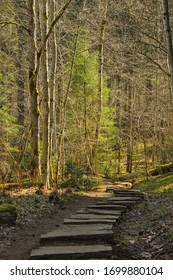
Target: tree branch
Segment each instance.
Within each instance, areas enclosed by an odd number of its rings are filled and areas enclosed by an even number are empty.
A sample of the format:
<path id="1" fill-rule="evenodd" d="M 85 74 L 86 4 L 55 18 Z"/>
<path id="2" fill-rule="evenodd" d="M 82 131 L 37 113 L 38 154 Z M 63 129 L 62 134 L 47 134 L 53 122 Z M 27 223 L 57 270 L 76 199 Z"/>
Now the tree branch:
<path id="1" fill-rule="evenodd" d="M 5 27 L 7 25 L 16 25 L 18 27 L 23 29 L 28 32 L 28 33 L 31 37 L 31 33 L 30 29 L 26 28 L 26 27 L 15 22 L 7 21 L 2 21 L 1 23 L 0 21 L 1 29 Z"/>
<path id="2" fill-rule="evenodd" d="M 52 32 L 54 27 L 59 20 L 61 18 L 68 7 L 73 0 L 68 0 L 66 3 L 61 9 L 58 13 L 54 20 L 52 22 L 49 29 L 47 34 L 43 40 L 42 44 L 38 53 L 38 54 L 37 58 L 39 59 L 45 47 L 46 43 L 50 36 Z"/>
<path id="3" fill-rule="evenodd" d="M 147 54 L 140 52 L 138 52 L 138 54 L 144 56 L 145 57 L 153 63 L 158 66 L 159 69 L 163 71 L 161 72 L 163 72 L 168 76 L 170 77 L 170 75 L 162 66 L 149 56 Z"/>

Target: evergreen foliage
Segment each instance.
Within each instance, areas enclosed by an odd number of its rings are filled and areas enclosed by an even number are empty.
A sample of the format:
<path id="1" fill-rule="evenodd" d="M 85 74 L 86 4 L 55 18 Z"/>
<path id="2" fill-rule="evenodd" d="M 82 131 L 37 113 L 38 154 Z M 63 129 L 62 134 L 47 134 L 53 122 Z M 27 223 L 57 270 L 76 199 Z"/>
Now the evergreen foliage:
<path id="1" fill-rule="evenodd" d="M 161 2 L 155 1 L 108 1 L 108 10 L 105 16 L 105 1 L 32 1 L 3 1 L 0 10 L 1 17 L 0 26 L 0 142 L 0 181 L 7 181 L 16 174 L 20 173 L 20 167 L 32 170 L 32 176 L 35 183 L 44 178 L 44 185 L 51 183 L 59 183 L 64 177 L 72 186 L 84 184 L 84 175 L 102 174 L 113 177 L 124 172 L 131 173 L 145 171 L 147 178 L 157 165 L 171 163 L 173 159 L 173 147 L 172 102 L 170 102 L 170 68 L 168 64 L 168 46 L 166 36 L 171 35 L 173 26 L 172 15 L 173 4 L 169 2 L 170 26 L 170 31 L 165 29 L 162 23 L 163 13 Z M 56 23 L 51 29 L 48 36 L 43 38 L 49 29 L 52 20 L 60 9 Z M 42 175 L 39 169 L 42 164 Z"/>

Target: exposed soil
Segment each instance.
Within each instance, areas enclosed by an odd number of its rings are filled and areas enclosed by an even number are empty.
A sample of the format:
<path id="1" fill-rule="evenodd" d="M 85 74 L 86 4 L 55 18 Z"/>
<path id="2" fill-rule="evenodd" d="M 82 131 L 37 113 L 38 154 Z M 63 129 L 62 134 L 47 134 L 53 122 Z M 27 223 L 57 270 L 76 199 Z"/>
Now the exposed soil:
<path id="1" fill-rule="evenodd" d="M 62 201 L 62 203 L 57 203 L 49 202 L 49 194 L 36 195 L 34 189 L 31 188 L 23 191 L 1 193 L 0 198 L 0 203 L 12 203 L 18 205 L 18 216 L 16 226 L 12 227 L 5 226 L 0 228 L 0 260 L 19 260 L 28 259 L 32 249 L 39 246 L 40 235 L 53 230 L 62 223 L 64 218 L 68 218 L 79 209 L 94 203 L 104 196 L 111 196 L 102 192 L 106 185 L 103 185 L 100 191 L 83 193 L 82 195 L 74 195 L 70 201 Z M 113 248 L 113 259 L 173 259 L 173 201 L 160 196 L 150 195 L 145 201 L 139 204 L 126 213 L 120 223 L 114 226 L 115 232 Z"/>
<path id="2" fill-rule="evenodd" d="M 147 199 L 142 203 L 134 207 L 131 211 L 126 214 L 124 218 L 118 226 L 119 227 L 115 226 L 114 230 L 115 234 L 114 239 L 114 259 L 141 259 L 152 260 L 156 259 L 171 260 L 173 259 L 173 200 L 169 199 L 156 195 L 149 195 Z"/>
<path id="3" fill-rule="evenodd" d="M 70 200 L 65 198 L 67 197 L 63 195 L 61 200 L 57 202 L 53 200 L 50 203 L 49 199 L 50 195 L 51 194 L 47 193 L 40 195 L 35 194 L 35 189 L 31 188 L 22 190 L 10 191 L 1 192 L 0 197 L 0 203 L 12 203 L 18 206 L 18 214 L 16 226 L 12 227 L 6 226 L 0 227 L 0 260 L 19 260 L 28 259 L 32 249 L 40 246 L 39 245 L 40 235 L 56 229 L 59 225 L 63 223 L 64 218 L 68 218 L 78 210 L 87 206 L 94 203 L 99 200 L 104 196 L 109 196 L 111 195 L 104 192 L 107 185 L 103 185 L 99 187 L 99 191 L 93 191 L 87 192 L 80 194 L 70 194 Z"/>

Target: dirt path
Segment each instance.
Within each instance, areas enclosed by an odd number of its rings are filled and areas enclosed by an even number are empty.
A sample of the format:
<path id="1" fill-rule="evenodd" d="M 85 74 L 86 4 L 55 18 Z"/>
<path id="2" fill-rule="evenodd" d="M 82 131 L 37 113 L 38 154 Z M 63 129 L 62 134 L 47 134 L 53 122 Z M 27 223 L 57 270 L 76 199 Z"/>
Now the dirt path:
<path id="1" fill-rule="evenodd" d="M 57 204 L 54 205 L 48 202 L 48 197 L 35 195 L 32 190 L 27 190 L 27 195 L 21 194 L 21 193 L 14 195 L 6 193 L 4 197 L 0 194 L 0 200 L 4 199 L 4 203 L 10 201 L 16 204 L 20 204 L 22 206 L 20 209 L 19 221 L 15 227 L 0 227 L 0 260 L 21 260 L 28 259 L 32 249 L 39 246 L 40 235 L 56 229 L 58 225 L 63 223 L 64 218 L 68 218 L 79 209 L 95 203 L 106 196 L 111 196 L 111 194 L 105 193 L 105 189 L 109 184 L 109 182 L 105 182 L 105 184 L 101 185 L 97 191 L 84 193 L 76 196 L 67 204 L 61 207 Z M 154 195 L 150 195 L 147 200 L 136 206 L 125 214 L 123 219 L 120 223 L 116 225 L 114 236 L 113 257 L 115 259 L 173 259 L 173 201 L 170 199 L 165 200 L 164 198 Z"/>
<path id="2" fill-rule="evenodd" d="M 31 216 L 29 222 L 25 222 L 21 221 L 16 227 L 1 227 L 0 238 L 0 260 L 21 260 L 28 259 L 32 249 L 39 246 L 40 235 L 48 232 L 55 229 L 63 222 L 64 218 L 68 218 L 72 214 L 73 214 L 79 209 L 85 207 L 98 201 L 102 198 L 111 196 L 111 194 L 105 193 L 105 189 L 110 183 L 106 183 L 101 185 L 97 191 L 92 191 L 81 194 L 83 195 L 78 195 L 73 198 L 71 202 L 61 208 L 57 205 L 53 206 L 48 205 L 48 210 L 44 211 L 41 210 L 42 204 L 39 204 L 37 211 L 41 211 L 43 212 L 39 217 L 32 213 L 27 214 Z M 20 202 L 21 204 L 26 201 L 26 197 L 22 197 L 20 194 Z M 32 202 L 33 200 L 33 194 L 32 196 Z M 24 199 L 24 202 L 21 201 Z M 36 198 L 38 199 L 38 195 Z"/>

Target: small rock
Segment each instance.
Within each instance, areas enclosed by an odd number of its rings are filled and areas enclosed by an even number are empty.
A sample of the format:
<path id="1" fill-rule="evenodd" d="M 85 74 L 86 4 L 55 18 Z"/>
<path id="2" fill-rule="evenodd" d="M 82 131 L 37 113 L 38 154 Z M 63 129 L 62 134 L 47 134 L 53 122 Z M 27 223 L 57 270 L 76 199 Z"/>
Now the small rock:
<path id="1" fill-rule="evenodd" d="M 149 259 L 153 256 L 148 252 L 143 252 L 142 254 L 141 252 L 141 257 L 147 259 Z"/>

